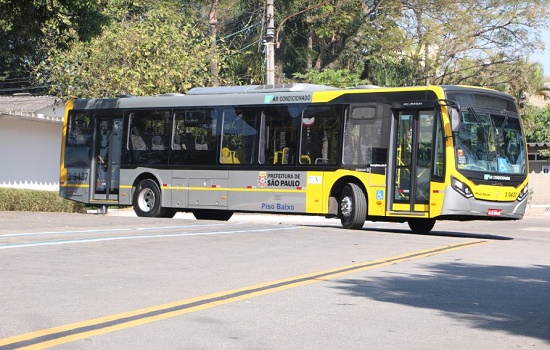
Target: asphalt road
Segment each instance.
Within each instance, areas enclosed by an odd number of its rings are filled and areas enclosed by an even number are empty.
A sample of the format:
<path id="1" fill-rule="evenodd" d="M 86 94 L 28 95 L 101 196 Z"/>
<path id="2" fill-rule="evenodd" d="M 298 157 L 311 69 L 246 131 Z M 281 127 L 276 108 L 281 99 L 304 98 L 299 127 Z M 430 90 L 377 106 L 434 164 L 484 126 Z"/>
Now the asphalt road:
<path id="1" fill-rule="evenodd" d="M 529 217 L 517 222 L 440 222 L 430 235 L 412 235 L 406 224 L 366 223 L 362 230 L 352 231 L 341 229 L 338 220 L 295 216 L 236 215 L 228 222 L 197 221 L 179 213 L 174 219 L 140 219 L 125 210 L 106 215 L 43 213 L 0 212 L 0 349 L 320 349 L 550 349 L 550 216 Z"/>

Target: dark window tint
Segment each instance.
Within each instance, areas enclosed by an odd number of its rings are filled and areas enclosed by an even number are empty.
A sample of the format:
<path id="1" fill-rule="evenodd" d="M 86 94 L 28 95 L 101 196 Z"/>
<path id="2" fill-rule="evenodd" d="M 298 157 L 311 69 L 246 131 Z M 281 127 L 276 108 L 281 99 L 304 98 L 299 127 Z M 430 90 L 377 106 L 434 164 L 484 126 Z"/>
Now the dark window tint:
<path id="1" fill-rule="evenodd" d="M 216 152 L 217 119 L 215 110 L 208 108 L 196 108 L 194 109 L 176 110 L 174 113 L 174 129 L 171 147 L 172 151 L 171 160 L 171 164 L 178 165 L 183 165 L 187 164 L 194 165 L 215 165 Z"/>

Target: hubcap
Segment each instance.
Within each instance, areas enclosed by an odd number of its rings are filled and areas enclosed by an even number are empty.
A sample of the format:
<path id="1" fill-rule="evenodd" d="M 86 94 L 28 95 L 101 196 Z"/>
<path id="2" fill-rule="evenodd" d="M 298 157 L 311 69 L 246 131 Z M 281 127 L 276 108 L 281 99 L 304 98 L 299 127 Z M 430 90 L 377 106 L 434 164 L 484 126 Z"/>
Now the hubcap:
<path id="1" fill-rule="evenodd" d="M 138 205 L 140 209 L 141 210 L 145 212 L 150 212 L 154 206 L 155 204 L 155 196 L 152 190 L 150 189 L 144 189 L 140 194 L 138 200 Z"/>
<path id="2" fill-rule="evenodd" d="M 350 197 L 348 196 L 346 196 L 342 198 L 341 203 L 341 212 L 343 216 L 347 218 L 351 216 L 352 214 L 353 207 L 353 203 Z"/>

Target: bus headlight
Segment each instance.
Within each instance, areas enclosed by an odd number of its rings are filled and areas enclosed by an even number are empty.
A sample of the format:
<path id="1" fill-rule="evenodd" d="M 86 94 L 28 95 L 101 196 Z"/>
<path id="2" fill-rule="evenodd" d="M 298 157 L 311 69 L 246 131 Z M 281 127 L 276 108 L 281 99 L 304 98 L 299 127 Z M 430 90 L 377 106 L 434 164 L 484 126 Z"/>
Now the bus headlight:
<path id="1" fill-rule="evenodd" d="M 517 201 L 522 201 L 527 197 L 529 192 L 528 189 L 528 185 L 526 185 L 520 192 L 517 198 Z"/>
<path id="2" fill-rule="evenodd" d="M 453 177 L 451 180 L 452 188 L 466 198 L 470 198 L 474 196 L 471 190 L 467 185 Z"/>

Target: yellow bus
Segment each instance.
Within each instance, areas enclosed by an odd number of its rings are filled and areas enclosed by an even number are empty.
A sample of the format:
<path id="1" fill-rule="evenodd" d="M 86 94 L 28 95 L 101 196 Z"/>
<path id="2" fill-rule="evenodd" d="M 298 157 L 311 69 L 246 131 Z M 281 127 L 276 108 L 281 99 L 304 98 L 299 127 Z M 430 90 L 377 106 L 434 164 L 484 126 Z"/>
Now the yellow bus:
<path id="1" fill-rule="evenodd" d="M 186 94 L 167 94 L 155 96 L 72 100 L 67 105 L 63 133 L 60 176 L 60 195 L 67 199 L 98 206 L 132 206 L 139 217 L 173 217 L 176 212 L 192 212 L 197 219 L 228 220 L 236 212 L 316 215 L 340 218 L 343 228 L 360 229 L 367 221 L 407 222 L 413 232 L 429 233 L 437 220 L 516 220 L 522 218 L 526 209 L 528 189 L 526 146 L 519 113 L 514 99 L 506 94 L 483 88 L 464 86 L 425 86 L 400 88 L 360 87 L 345 89 L 309 84 L 193 88 Z"/>

